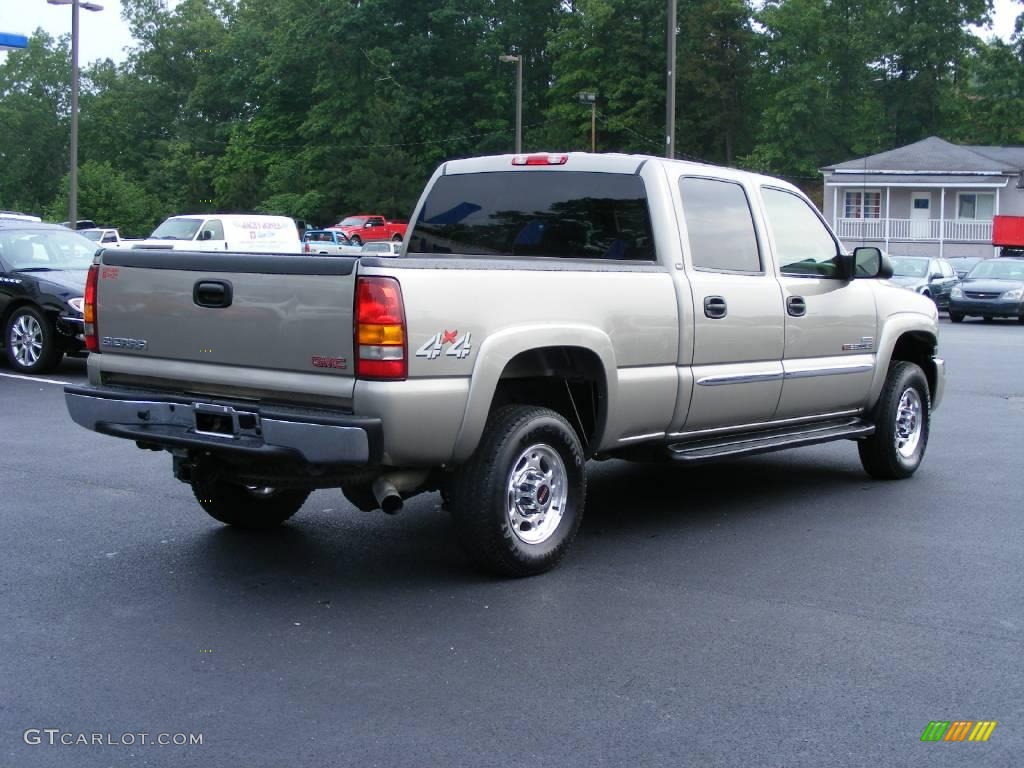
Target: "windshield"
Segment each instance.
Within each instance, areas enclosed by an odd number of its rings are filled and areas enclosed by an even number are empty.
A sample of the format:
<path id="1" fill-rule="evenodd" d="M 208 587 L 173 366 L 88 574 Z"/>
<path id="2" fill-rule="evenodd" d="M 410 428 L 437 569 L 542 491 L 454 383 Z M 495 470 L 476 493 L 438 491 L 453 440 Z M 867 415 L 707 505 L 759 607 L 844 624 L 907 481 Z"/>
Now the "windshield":
<path id="1" fill-rule="evenodd" d="M 891 258 L 894 272 L 894 276 L 903 277 L 926 277 L 928 268 L 928 259 L 900 257 Z"/>
<path id="2" fill-rule="evenodd" d="M 170 218 L 161 224 L 151 235 L 151 239 L 192 240 L 203 221 L 202 219 L 188 218 Z"/>
<path id="3" fill-rule="evenodd" d="M 1001 280 L 1011 280 L 1024 281 L 1024 261 L 1011 260 L 989 259 L 977 264 L 968 275 L 968 279 L 983 278 Z"/>
<path id="4" fill-rule="evenodd" d="M 52 231 L 40 230 L 14 231 L 6 230 L 0 233 L 0 258 L 12 271 L 27 270 L 41 271 L 58 270 L 85 270 L 91 265 L 96 249 L 95 243 L 71 231 Z"/>
<path id="5" fill-rule="evenodd" d="M 368 217 L 352 216 L 353 217 L 348 217 L 342 220 L 337 226 L 344 226 L 349 227 L 362 226 L 366 222 Z"/>

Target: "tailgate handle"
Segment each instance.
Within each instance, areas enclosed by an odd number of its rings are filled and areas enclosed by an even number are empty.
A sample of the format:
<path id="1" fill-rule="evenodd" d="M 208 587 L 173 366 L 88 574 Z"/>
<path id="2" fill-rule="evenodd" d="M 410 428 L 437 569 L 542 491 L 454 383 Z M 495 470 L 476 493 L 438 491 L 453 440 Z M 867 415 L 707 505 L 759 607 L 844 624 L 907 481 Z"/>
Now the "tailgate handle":
<path id="1" fill-rule="evenodd" d="M 193 300 L 196 305 L 209 308 L 224 308 L 230 306 L 232 302 L 232 286 L 230 282 L 222 280 L 202 280 L 195 283 L 193 291 Z"/>

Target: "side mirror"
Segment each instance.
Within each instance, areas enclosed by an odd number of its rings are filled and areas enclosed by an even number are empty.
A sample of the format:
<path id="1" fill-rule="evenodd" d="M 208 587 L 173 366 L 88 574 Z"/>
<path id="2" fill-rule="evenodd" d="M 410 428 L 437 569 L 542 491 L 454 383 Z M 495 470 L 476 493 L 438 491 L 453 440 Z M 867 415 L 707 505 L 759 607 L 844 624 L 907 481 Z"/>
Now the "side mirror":
<path id="1" fill-rule="evenodd" d="M 201 230 L 198 240 L 203 241 L 207 241 L 213 239 L 213 232 L 210 230 Z"/>
<path id="2" fill-rule="evenodd" d="M 374 226 L 371 222 L 367 222 L 364 224 L 364 228 L 370 228 Z"/>
<path id="3" fill-rule="evenodd" d="M 857 279 L 872 278 L 881 278 L 886 279 L 893 276 L 893 268 L 890 259 L 876 247 L 856 247 L 852 255 L 853 267 L 853 277 Z"/>

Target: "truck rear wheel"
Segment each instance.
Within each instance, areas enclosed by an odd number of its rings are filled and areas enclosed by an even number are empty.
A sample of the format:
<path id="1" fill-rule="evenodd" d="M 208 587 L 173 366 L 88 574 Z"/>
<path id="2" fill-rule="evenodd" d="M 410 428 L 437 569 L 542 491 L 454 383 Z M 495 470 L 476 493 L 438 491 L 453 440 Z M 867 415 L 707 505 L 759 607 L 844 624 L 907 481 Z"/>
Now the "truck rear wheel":
<path id="1" fill-rule="evenodd" d="M 204 510 L 212 517 L 220 522 L 245 529 L 267 529 L 275 527 L 291 517 L 299 510 L 312 491 L 300 489 L 279 489 L 230 483 L 217 469 L 196 469 L 193 474 L 191 485 L 195 497 Z"/>
<path id="2" fill-rule="evenodd" d="M 921 368 L 911 362 L 899 361 L 891 365 L 874 413 L 875 434 L 857 444 L 862 465 L 869 475 L 878 479 L 900 479 L 912 476 L 922 461 L 928 440 L 930 424 L 930 398 L 927 380 Z"/>
<path id="3" fill-rule="evenodd" d="M 497 409 L 490 417 L 480 444 L 468 462 L 455 471 L 451 488 L 451 512 L 460 539 L 471 556 L 485 569 L 506 576 L 523 577 L 543 573 L 556 566 L 572 544 L 582 519 L 586 491 L 585 460 L 580 438 L 566 420 L 556 412 L 542 407 L 511 405 Z"/>

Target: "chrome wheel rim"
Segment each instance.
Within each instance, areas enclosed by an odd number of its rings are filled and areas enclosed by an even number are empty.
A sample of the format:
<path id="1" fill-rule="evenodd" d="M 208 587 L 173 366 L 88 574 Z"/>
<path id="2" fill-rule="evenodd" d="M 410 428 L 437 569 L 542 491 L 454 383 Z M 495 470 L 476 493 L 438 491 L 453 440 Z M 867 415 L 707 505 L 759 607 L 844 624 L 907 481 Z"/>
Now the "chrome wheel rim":
<path id="1" fill-rule="evenodd" d="M 545 444 L 535 444 L 524 450 L 513 464 L 507 483 L 507 521 L 514 535 L 524 543 L 534 545 L 545 542 L 556 530 L 564 514 L 568 493 L 566 469 L 563 460 L 556 450 Z"/>
<path id="2" fill-rule="evenodd" d="M 34 316 L 25 314 L 18 317 L 12 325 L 9 340 L 14 357 L 18 364 L 25 367 L 29 367 L 37 363 L 41 356 L 43 348 L 43 327 Z"/>
<path id="3" fill-rule="evenodd" d="M 903 393 L 900 399 L 896 416 L 895 443 L 897 451 L 903 458 L 908 459 L 914 455 L 920 442 L 923 426 L 923 410 L 921 397 L 916 389 L 909 386 Z"/>

